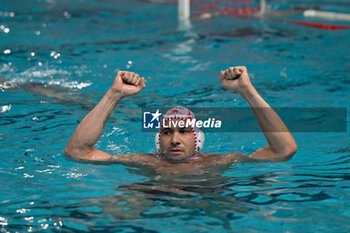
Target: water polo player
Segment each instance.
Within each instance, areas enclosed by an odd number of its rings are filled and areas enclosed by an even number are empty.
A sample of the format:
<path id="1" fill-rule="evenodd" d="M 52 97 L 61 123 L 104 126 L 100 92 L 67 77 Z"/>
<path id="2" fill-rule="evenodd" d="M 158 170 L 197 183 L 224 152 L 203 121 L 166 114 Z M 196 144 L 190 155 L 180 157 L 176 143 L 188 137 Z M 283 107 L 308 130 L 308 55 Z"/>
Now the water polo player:
<path id="1" fill-rule="evenodd" d="M 157 168 L 172 169 L 179 172 L 189 169 L 191 170 L 218 164 L 230 164 L 238 162 L 271 161 L 285 161 L 289 159 L 296 153 L 297 147 L 294 139 L 283 122 L 259 94 L 250 81 L 246 67 L 242 66 L 233 67 L 221 72 L 219 79 L 224 88 L 231 90 L 240 94 L 248 103 L 261 128 L 268 143 L 268 145 L 261 148 L 248 155 L 237 152 L 230 152 L 222 154 L 212 153 L 200 153 L 199 151 L 203 148 L 204 142 L 204 135 L 202 131 L 196 127 L 187 126 L 183 126 L 173 123 L 195 118 L 195 116 L 191 110 L 179 106 L 171 109 L 163 115 L 164 122 L 172 122 L 168 127 L 162 126 L 155 139 L 157 152 L 153 153 L 139 153 L 112 155 L 94 148 L 95 143 L 97 142 L 112 111 L 122 98 L 137 94 L 146 87 L 144 79 L 132 72 L 119 71 L 111 87 L 100 101 L 86 116 L 80 123 L 74 132 L 65 149 L 64 154 L 68 157 L 79 161 L 92 162 L 115 163 L 121 163 L 129 165 L 135 164 Z"/>

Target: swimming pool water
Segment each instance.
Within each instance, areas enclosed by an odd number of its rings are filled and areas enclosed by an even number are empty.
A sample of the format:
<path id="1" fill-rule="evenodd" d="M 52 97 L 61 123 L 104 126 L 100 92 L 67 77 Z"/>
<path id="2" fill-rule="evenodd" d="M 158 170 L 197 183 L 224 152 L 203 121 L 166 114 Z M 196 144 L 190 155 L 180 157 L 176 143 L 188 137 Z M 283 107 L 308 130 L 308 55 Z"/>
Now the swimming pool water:
<path id="1" fill-rule="evenodd" d="M 225 169 L 215 167 L 198 174 L 170 176 L 141 168 L 128 167 L 117 164 L 107 166 L 77 163 L 62 156 L 62 152 L 78 123 L 99 100 L 108 89 L 119 69 L 134 71 L 145 77 L 147 86 L 139 95 L 121 100 L 108 122 L 97 147 L 110 153 L 155 152 L 154 134 L 141 132 L 140 123 L 141 107 L 149 107 L 182 105 L 188 107 L 247 107 L 245 101 L 236 94 L 223 90 L 218 80 L 219 71 L 234 65 L 247 65 L 254 86 L 272 107 L 349 107 L 350 30 L 328 31 L 285 23 L 251 18 L 221 17 L 191 21 L 189 25 L 177 23 L 175 6 L 143 3 L 139 1 L 85 0 L 75 1 L 58 0 L 16 1 L 3 0 L 0 9 L 0 79 L 1 83 L 0 104 L 0 141 L 2 161 L 0 168 L 0 232 L 31 232 L 36 231 L 65 232 L 271 232 L 349 232 L 350 205 L 349 182 L 350 160 L 349 133 L 293 133 L 298 145 L 298 152 L 290 161 L 282 163 L 237 164 Z M 203 151 L 220 153 L 232 151 L 249 153 L 267 144 L 261 132 L 251 133 L 207 133 Z M 289 8 L 299 4 L 319 5 L 322 9 L 349 12 L 350 6 L 346 1 L 331 2 L 321 1 L 270 1 L 274 8 Z M 295 19 L 307 20 L 297 15 Z"/>

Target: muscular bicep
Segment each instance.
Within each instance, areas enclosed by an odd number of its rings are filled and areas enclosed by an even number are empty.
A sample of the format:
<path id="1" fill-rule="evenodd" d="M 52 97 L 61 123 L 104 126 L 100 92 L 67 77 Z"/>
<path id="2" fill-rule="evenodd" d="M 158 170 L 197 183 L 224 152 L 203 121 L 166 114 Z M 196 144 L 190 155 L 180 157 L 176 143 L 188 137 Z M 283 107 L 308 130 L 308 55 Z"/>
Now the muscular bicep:
<path id="1" fill-rule="evenodd" d="M 111 162 L 115 163 L 119 163 L 127 165 L 143 165 L 155 167 L 157 162 L 157 160 L 154 154 L 138 153 L 134 153 L 130 154 L 123 154 L 113 155 L 110 160 Z"/>
<path id="2" fill-rule="evenodd" d="M 249 157 L 262 162 L 280 162 L 288 160 L 289 158 L 282 156 L 277 152 L 275 152 L 270 146 L 266 146 L 259 149 L 248 155 Z"/>
<path id="3" fill-rule="evenodd" d="M 231 152 L 233 153 L 215 154 L 207 154 L 207 156 L 209 156 L 213 162 L 213 163 L 221 165 L 228 165 L 238 163 L 239 163 L 258 162 L 260 162 L 259 161 L 244 154 L 237 152 Z"/>
<path id="4" fill-rule="evenodd" d="M 63 154 L 67 157 L 73 160 L 80 162 L 109 162 L 113 156 L 110 154 L 100 150 L 93 148 L 91 150 L 82 152 L 83 151 L 79 151 L 79 153 L 74 153 L 74 150 L 72 154 L 72 152 L 66 149 Z"/>
<path id="5" fill-rule="evenodd" d="M 152 154 L 137 153 L 112 155 L 103 151 L 93 148 L 92 150 L 84 154 L 78 155 L 73 155 L 69 153 L 66 150 L 64 153 L 65 156 L 76 161 L 85 163 L 106 164 L 114 164 L 116 163 L 128 165 L 143 165 L 154 166 L 156 163 L 156 159 L 154 155 Z"/>

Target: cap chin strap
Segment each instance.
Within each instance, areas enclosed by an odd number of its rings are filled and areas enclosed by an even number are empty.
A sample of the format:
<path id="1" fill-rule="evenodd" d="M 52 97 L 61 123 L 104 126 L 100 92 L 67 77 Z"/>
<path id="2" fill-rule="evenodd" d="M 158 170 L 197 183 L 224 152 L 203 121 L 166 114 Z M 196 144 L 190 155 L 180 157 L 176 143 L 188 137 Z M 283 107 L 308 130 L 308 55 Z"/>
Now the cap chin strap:
<path id="1" fill-rule="evenodd" d="M 195 152 L 199 152 L 203 148 L 205 140 L 205 138 L 204 133 L 200 130 L 197 132 L 195 132 L 196 141 L 195 146 L 196 144 Z M 161 152 L 160 143 L 160 137 L 159 132 L 158 132 L 155 137 L 155 142 L 156 148 L 158 152 Z"/>

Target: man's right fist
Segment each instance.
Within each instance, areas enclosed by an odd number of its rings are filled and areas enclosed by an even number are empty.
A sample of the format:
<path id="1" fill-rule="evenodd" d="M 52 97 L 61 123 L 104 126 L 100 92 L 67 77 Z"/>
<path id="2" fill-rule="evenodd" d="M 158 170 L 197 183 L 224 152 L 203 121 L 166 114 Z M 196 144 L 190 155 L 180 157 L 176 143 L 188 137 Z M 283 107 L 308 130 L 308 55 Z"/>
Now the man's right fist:
<path id="1" fill-rule="evenodd" d="M 138 74 L 137 74 L 133 72 L 125 72 L 121 71 L 124 73 L 121 73 L 121 77 L 124 83 L 137 86 L 141 80 L 141 79 Z"/>
<path id="2" fill-rule="evenodd" d="M 121 97 L 124 97 L 137 94 L 138 93 L 146 86 L 144 80 L 144 78 L 139 78 L 141 77 L 137 74 L 133 72 L 125 71 L 119 71 L 115 79 L 111 88 L 113 92 L 121 95 Z"/>

